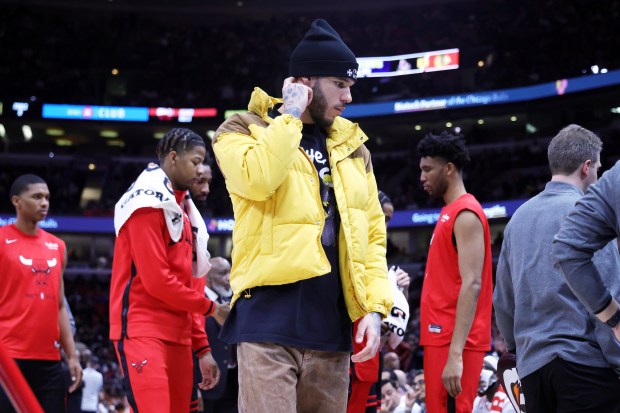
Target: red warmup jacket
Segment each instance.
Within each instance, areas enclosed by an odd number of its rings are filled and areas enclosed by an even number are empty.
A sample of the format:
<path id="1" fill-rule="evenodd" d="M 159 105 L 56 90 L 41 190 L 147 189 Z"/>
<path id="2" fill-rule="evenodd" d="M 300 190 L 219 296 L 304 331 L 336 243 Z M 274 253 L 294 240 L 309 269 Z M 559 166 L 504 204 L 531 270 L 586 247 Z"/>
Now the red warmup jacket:
<path id="1" fill-rule="evenodd" d="M 193 235 L 190 222 L 185 212 L 183 232 L 178 242 L 172 241 L 161 209 L 143 208 L 134 212 L 120 230 L 115 243 L 110 296 L 110 339 L 118 341 L 122 338 L 149 337 L 184 345 L 190 345 L 197 354 L 204 352 L 209 346 L 202 319 L 215 311 L 215 303 L 208 299 L 200 289 L 201 283 L 192 278 Z M 185 191 L 175 191 L 176 201 L 180 204 L 185 195 Z"/>

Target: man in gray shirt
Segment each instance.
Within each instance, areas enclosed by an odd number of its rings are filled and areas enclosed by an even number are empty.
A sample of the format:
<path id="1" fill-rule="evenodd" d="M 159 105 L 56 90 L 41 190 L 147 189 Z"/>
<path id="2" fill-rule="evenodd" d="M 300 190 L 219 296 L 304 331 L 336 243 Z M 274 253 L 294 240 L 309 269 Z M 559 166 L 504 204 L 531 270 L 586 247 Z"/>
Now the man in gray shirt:
<path id="1" fill-rule="evenodd" d="M 506 227 L 498 265 L 494 301 L 497 324 L 506 341 L 509 351 L 516 351 L 518 372 L 521 378 L 528 413 L 545 412 L 572 412 L 581 411 L 620 412 L 620 380 L 602 351 L 595 330 L 595 323 L 555 266 L 550 255 L 554 235 L 558 232 L 563 221 L 589 186 L 597 181 L 602 143 L 594 133 L 577 125 L 570 125 L 558 133 L 549 144 L 548 155 L 552 178 L 543 191 L 520 207 Z M 595 260 L 597 265 L 620 270 L 620 259 L 614 242 L 600 252 Z"/>

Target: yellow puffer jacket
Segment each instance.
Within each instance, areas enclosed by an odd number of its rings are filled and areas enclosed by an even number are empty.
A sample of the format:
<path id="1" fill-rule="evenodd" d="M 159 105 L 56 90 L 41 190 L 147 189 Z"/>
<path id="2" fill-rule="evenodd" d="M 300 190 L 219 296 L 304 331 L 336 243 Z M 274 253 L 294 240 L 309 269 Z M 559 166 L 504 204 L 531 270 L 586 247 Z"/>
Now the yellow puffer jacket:
<path id="1" fill-rule="evenodd" d="M 321 202 L 319 178 L 315 166 L 300 146 L 302 122 L 291 115 L 282 115 L 273 119 L 268 116 L 268 110 L 281 100 L 270 97 L 259 88 L 255 88 L 249 104 L 249 113 L 233 116 L 225 121 L 216 132 L 213 141 L 214 152 L 232 200 L 235 219 L 233 238 L 231 285 L 234 293 L 233 302 L 245 291 L 258 286 L 287 284 L 322 275 L 330 271 L 330 265 L 321 243 L 321 236 L 325 220 L 325 213 Z M 356 320 L 370 312 L 378 312 L 385 316 L 392 306 L 392 296 L 387 276 L 385 219 L 379 203 L 369 150 L 362 144 L 368 139 L 358 125 L 338 116 L 328 132 L 327 147 L 336 200 L 341 220 L 339 235 L 339 263 L 345 301 L 351 320 Z"/>

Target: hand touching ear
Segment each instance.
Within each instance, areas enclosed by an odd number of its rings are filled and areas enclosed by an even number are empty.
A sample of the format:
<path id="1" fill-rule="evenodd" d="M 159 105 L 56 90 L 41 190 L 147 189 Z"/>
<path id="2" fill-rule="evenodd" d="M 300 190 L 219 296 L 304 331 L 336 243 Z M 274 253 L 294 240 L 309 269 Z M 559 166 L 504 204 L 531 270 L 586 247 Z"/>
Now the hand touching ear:
<path id="1" fill-rule="evenodd" d="M 301 115 L 312 100 L 313 94 L 312 89 L 304 84 L 303 78 L 288 77 L 284 82 L 282 91 L 283 101 L 282 113 L 286 114 L 290 114 L 300 119 Z"/>

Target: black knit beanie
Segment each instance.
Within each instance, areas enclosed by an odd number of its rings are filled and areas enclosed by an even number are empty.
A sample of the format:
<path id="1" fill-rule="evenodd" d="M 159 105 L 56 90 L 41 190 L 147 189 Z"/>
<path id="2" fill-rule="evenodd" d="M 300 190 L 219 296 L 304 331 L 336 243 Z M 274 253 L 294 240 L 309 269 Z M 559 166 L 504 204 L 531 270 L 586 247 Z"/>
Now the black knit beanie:
<path id="1" fill-rule="evenodd" d="M 291 54 L 289 69 L 289 75 L 294 77 L 309 76 L 323 76 L 346 77 L 356 80 L 357 74 L 358 64 L 354 54 L 344 43 L 336 31 L 323 19 L 317 19 L 312 23 L 311 27 L 304 37 Z"/>

